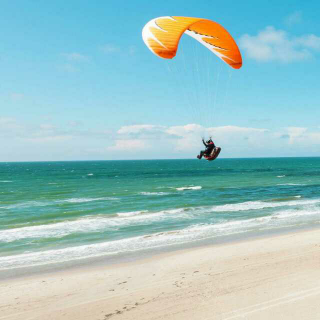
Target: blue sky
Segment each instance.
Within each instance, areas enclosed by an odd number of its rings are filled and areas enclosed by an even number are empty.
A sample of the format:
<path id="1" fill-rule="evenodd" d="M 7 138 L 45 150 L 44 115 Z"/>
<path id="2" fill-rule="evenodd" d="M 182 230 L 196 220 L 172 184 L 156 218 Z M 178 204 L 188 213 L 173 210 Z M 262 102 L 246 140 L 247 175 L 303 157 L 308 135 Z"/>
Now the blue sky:
<path id="1" fill-rule="evenodd" d="M 200 138 L 204 134 L 213 136 L 217 144 L 222 146 L 224 157 L 281 156 L 320 156 L 319 90 L 320 26 L 317 15 L 320 5 L 317 1 L 237 1 L 230 2 L 212 1 L 111 1 L 13 1 L 2 0 L 0 16 L 0 68 L 1 72 L 0 99 L 0 161 L 17 161 L 176 158 L 195 157 L 201 146 Z M 243 67 L 239 70 L 231 70 L 213 55 L 208 65 L 207 58 L 210 53 L 184 36 L 175 59 L 166 61 L 153 55 L 144 44 L 141 37 L 141 29 L 151 18 L 172 15 L 207 18 L 222 24 L 238 42 L 243 58 Z M 197 83 L 190 80 L 194 71 L 199 62 L 201 79 Z M 185 71 L 182 67 L 186 60 L 188 65 Z M 196 56 L 192 56 L 194 48 L 198 51 Z M 205 94 L 209 99 L 200 100 Z"/>

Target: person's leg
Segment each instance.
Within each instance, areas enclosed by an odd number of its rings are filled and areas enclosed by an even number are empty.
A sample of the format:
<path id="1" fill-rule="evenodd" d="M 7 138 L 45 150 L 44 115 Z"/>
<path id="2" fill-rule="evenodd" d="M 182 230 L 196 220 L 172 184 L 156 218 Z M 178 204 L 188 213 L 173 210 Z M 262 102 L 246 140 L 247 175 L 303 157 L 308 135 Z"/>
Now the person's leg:
<path id="1" fill-rule="evenodd" d="M 203 156 L 205 152 L 206 151 L 201 151 L 199 156 L 196 157 L 199 159 L 201 159 Z"/>

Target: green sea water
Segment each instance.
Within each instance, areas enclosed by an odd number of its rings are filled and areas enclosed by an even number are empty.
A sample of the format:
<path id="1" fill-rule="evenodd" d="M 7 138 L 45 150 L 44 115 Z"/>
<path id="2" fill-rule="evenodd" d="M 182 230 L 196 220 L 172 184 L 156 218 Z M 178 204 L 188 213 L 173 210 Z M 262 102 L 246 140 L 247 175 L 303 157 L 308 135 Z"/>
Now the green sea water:
<path id="1" fill-rule="evenodd" d="M 59 162 L 19 163 L 0 163 L 0 270 L 74 261 L 96 257 L 110 257 L 159 248 L 196 243 L 205 239 L 214 242 L 221 237 L 315 225 L 320 223 L 320 158 L 267 158 L 263 159 L 218 159 L 212 162 L 189 160 L 117 161 Z"/>

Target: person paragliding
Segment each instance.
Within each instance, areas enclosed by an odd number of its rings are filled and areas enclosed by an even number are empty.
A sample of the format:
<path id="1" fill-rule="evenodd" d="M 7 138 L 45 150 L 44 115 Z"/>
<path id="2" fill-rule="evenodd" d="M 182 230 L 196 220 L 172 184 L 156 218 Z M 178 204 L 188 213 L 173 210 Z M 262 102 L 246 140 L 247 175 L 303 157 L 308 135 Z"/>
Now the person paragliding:
<path id="1" fill-rule="evenodd" d="M 217 158 L 221 151 L 221 149 L 220 147 L 216 147 L 210 136 L 210 139 L 205 142 L 203 138 L 202 141 L 206 148 L 205 150 L 201 151 L 199 155 L 197 155 L 197 158 L 200 160 L 203 156 L 206 160 L 210 161 L 214 160 Z"/>
<path id="2" fill-rule="evenodd" d="M 199 152 L 201 153 L 198 155 L 197 156 L 198 159 L 201 159 L 204 155 L 209 156 L 211 154 L 215 147 L 215 145 L 211 138 L 205 142 L 204 139 L 203 137 L 202 140 L 203 143 L 206 148 L 205 150 Z"/>
<path id="3" fill-rule="evenodd" d="M 200 43 L 233 69 L 240 69 L 242 65 L 242 58 L 238 47 L 235 41 L 225 28 L 216 22 L 208 19 L 191 17 L 171 16 L 164 16 L 150 20 L 144 27 L 142 31 L 142 36 L 143 40 L 152 53 L 161 58 L 166 59 L 173 59 L 176 55 L 181 36 L 185 34 L 193 38 Z M 203 157 L 207 160 L 211 161 L 217 158 L 221 150 L 221 147 L 216 147 L 211 138 L 207 141 L 202 140 L 206 148 L 196 157 L 200 159 Z"/>

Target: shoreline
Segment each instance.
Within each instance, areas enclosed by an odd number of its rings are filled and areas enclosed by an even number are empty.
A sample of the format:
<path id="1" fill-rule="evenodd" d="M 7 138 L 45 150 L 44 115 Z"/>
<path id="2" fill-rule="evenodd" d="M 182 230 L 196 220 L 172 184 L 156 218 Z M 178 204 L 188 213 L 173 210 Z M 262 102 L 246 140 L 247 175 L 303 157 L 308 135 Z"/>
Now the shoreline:
<path id="1" fill-rule="evenodd" d="M 320 225 L 314 225 L 306 224 L 306 225 L 283 227 L 275 229 L 262 230 L 251 232 L 239 233 L 200 240 L 162 247 L 158 247 L 132 252 L 128 252 L 110 256 L 106 255 L 81 259 L 67 261 L 56 263 L 23 267 L 11 269 L 6 269 L 0 270 L 0 281 L 15 279 L 32 276 L 52 274 L 67 271 L 76 271 L 88 268 L 103 267 L 138 262 L 141 260 L 152 258 L 168 254 L 172 254 L 192 250 L 198 250 L 203 248 L 219 246 L 257 240 L 258 239 L 264 239 L 266 240 L 274 237 L 302 232 L 306 232 L 314 230 L 320 230 Z"/>
<path id="2" fill-rule="evenodd" d="M 320 228 L 313 228 L 269 237 L 267 242 L 265 237 L 215 245 L 211 245 L 158 254 L 134 261 L 115 264 L 87 266 L 25 276 L 1 281 L 0 292 L 3 298 L 0 303 L 1 319 L 21 319 L 22 314 L 28 319 L 127 319 L 204 319 L 269 319 L 308 319 L 314 319 L 316 314 L 320 315 L 320 306 L 318 302 L 320 294 Z"/>

